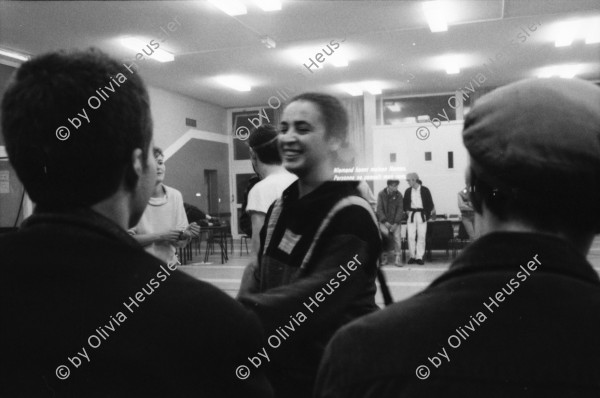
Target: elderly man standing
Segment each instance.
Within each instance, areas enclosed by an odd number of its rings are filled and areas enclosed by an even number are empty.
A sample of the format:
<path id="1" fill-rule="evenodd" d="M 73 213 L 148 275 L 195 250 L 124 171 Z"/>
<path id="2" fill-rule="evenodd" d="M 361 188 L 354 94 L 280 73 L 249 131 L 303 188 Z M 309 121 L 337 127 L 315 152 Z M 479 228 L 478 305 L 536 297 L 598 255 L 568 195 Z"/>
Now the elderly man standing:
<path id="1" fill-rule="evenodd" d="M 421 181 L 417 173 L 409 173 L 407 176 L 407 181 L 410 187 L 405 191 L 404 200 L 404 208 L 408 215 L 407 226 L 408 243 L 410 258 L 407 264 L 413 264 L 424 265 L 423 257 L 425 252 L 425 242 L 427 230 L 427 222 L 434 211 L 434 206 L 432 197 L 428 188 L 423 186 Z"/>
<path id="2" fill-rule="evenodd" d="M 475 211 L 482 216 L 484 234 L 463 251 L 446 272 L 419 294 L 346 326 L 335 335 L 325 353 L 315 396 L 320 398 L 395 397 L 595 397 L 600 397 L 600 343 L 600 278 L 586 258 L 594 238 L 600 230 L 600 89 L 590 82 L 555 78 L 521 81 L 495 90 L 478 101 L 465 120 L 463 140 L 470 157 L 468 185 Z"/>

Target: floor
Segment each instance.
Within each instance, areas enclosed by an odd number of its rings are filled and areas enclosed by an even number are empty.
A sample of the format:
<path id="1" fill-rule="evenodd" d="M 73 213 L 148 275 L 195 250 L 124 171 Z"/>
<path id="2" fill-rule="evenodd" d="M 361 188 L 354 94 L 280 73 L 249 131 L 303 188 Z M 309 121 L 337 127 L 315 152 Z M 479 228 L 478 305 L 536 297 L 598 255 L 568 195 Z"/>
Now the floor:
<path id="1" fill-rule="evenodd" d="M 204 244 L 202 248 L 202 255 L 195 254 L 191 262 L 187 265 L 183 265 L 178 268 L 198 279 L 208 282 L 217 286 L 233 297 L 237 294 L 244 268 L 248 264 L 250 256 L 246 252 L 244 247 L 241 256 L 239 240 L 235 240 L 234 253 L 229 255 L 229 261 L 222 265 L 219 251 L 210 255 L 207 263 L 201 263 L 204 259 Z M 382 267 L 394 301 L 398 301 L 409 297 L 420 291 L 447 269 L 451 261 L 446 257 L 445 252 L 434 252 L 433 262 L 427 262 L 424 266 L 412 265 L 406 265 L 400 268 L 390 265 Z M 588 260 L 600 275 L 600 235 L 595 240 L 588 256 Z M 378 305 L 383 306 L 383 299 L 379 291 L 376 298 Z"/>

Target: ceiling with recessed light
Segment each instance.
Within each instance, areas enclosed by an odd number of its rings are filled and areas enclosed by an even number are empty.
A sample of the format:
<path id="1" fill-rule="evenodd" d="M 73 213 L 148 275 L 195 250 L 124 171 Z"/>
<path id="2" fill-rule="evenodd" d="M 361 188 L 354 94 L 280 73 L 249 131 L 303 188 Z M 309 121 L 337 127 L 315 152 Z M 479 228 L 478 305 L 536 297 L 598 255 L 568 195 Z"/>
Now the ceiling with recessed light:
<path id="1" fill-rule="evenodd" d="M 484 75 L 482 86 L 494 87 L 527 77 L 558 75 L 600 81 L 600 2 L 596 0 L 459 0 L 427 5 L 422 1 L 281 1 L 282 8 L 266 11 L 253 0 L 241 1 L 246 14 L 230 15 L 218 7 L 227 0 L 207 1 L 0 1 L 0 49 L 33 55 L 59 49 L 97 47 L 116 57 L 136 61 L 142 75 L 149 84 L 228 108 L 261 105 L 283 89 L 327 91 L 343 98 L 368 92 L 405 96 L 455 91 Z M 157 61 L 152 51 L 161 49 L 162 62 Z M 0 62 L 8 63 L 7 57 L 0 52 Z"/>

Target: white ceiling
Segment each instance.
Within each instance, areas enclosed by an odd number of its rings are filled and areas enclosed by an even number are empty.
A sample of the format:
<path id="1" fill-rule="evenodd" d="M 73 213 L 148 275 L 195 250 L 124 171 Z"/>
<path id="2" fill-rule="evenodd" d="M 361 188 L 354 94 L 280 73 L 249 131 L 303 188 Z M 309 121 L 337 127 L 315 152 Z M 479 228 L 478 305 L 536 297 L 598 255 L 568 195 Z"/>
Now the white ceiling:
<path id="1" fill-rule="evenodd" d="M 158 37 L 175 16 L 180 24 L 159 47 L 176 54 L 175 62 L 161 63 L 150 60 L 140 61 L 141 73 L 149 84 L 225 107 L 239 107 L 265 104 L 268 98 L 284 88 L 327 91 L 342 97 L 349 96 L 338 88 L 341 83 L 370 80 L 379 82 L 384 88 L 383 94 L 407 95 L 453 91 L 465 87 L 479 72 L 485 72 L 483 63 L 500 52 L 527 25 L 541 24 L 525 43 L 510 47 L 493 74 L 487 73 L 484 85 L 493 87 L 523 78 L 535 76 L 539 68 L 557 64 L 575 63 L 584 65 L 580 77 L 590 80 L 600 80 L 600 44 L 586 44 L 580 39 L 568 47 L 555 48 L 554 43 L 557 24 L 562 21 L 584 18 L 600 18 L 600 0 L 470 0 L 454 1 L 456 14 L 447 32 L 430 33 L 419 1 L 283 1 L 282 11 L 264 12 L 248 1 L 248 14 L 232 18 L 205 1 L 0 1 L 0 47 L 36 54 L 52 50 L 94 46 L 122 59 L 133 59 L 136 53 L 121 46 L 117 38 L 124 36 L 136 36 L 147 42 Z M 349 67 L 337 68 L 326 61 L 312 75 L 301 65 L 332 40 L 343 41 L 336 52 L 350 59 Z M 254 85 L 250 92 L 239 92 L 219 85 L 213 79 L 220 74 L 237 74 L 250 79 Z M 451 53 L 461 54 L 469 64 L 456 75 L 447 75 L 440 57 Z M 268 49 L 261 44 L 263 34 L 272 37 L 277 43 L 277 49 Z"/>

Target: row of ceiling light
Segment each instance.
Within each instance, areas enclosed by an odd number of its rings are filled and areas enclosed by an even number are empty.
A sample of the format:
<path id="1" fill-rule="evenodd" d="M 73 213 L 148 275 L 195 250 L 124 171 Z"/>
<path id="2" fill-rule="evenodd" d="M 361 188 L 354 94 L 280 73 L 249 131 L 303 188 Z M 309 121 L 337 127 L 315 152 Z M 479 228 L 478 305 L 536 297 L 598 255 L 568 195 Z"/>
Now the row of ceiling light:
<path id="1" fill-rule="evenodd" d="M 585 21 L 569 21 L 561 23 L 556 31 L 555 47 L 562 47 L 569 46 L 576 40 L 585 40 L 586 45 L 600 43 L 600 21 L 596 19 L 589 19 Z M 447 31 L 449 23 L 453 18 L 453 11 L 452 2 L 446 0 L 422 1 L 422 9 L 431 31 L 435 33 Z M 558 76 L 570 78 L 581 72 L 582 66 L 572 64 L 547 67 L 540 70 L 538 77 L 545 77 Z M 247 14 L 246 4 L 239 0 L 209 0 L 210 3 L 229 15 L 233 16 Z M 368 92 L 375 94 L 381 93 L 381 87 L 375 82 L 359 82 L 355 83 L 340 84 L 340 87 L 349 94 L 355 96 Z M 240 91 L 250 91 L 252 85 L 250 81 L 239 76 L 220 76 L 215 79 L 221 85 Z M 445 64 L 447 74 L 459 74 L 461 68 L 466 66 L 465 58 L 457 55 L 448 55 L 441 58 L 443 66 Z M 120 39 L 120 43 L 125 47 L 138 52 L 147 44 L 144 40 L 133 37 L 125 37 Z M 282 5 L 280 0 L 251 0 L 264 11 L 274 11 L 281 10 Z M 175 55 L 163 49 L 157 48 L 149 58 L 159 62 L 171 62 L 175 60 Z M 0 48 L 0 56 L 11 58 L 20 62 L 26 61 L 30 56 L 13 51 Z M 330 63 L 337 67 L 348 67 L 348 60 L 337 53 Z M 276 42 L 267 35 L 260 39 L 266 47 L 271 48 L 276 48 Z"/>

